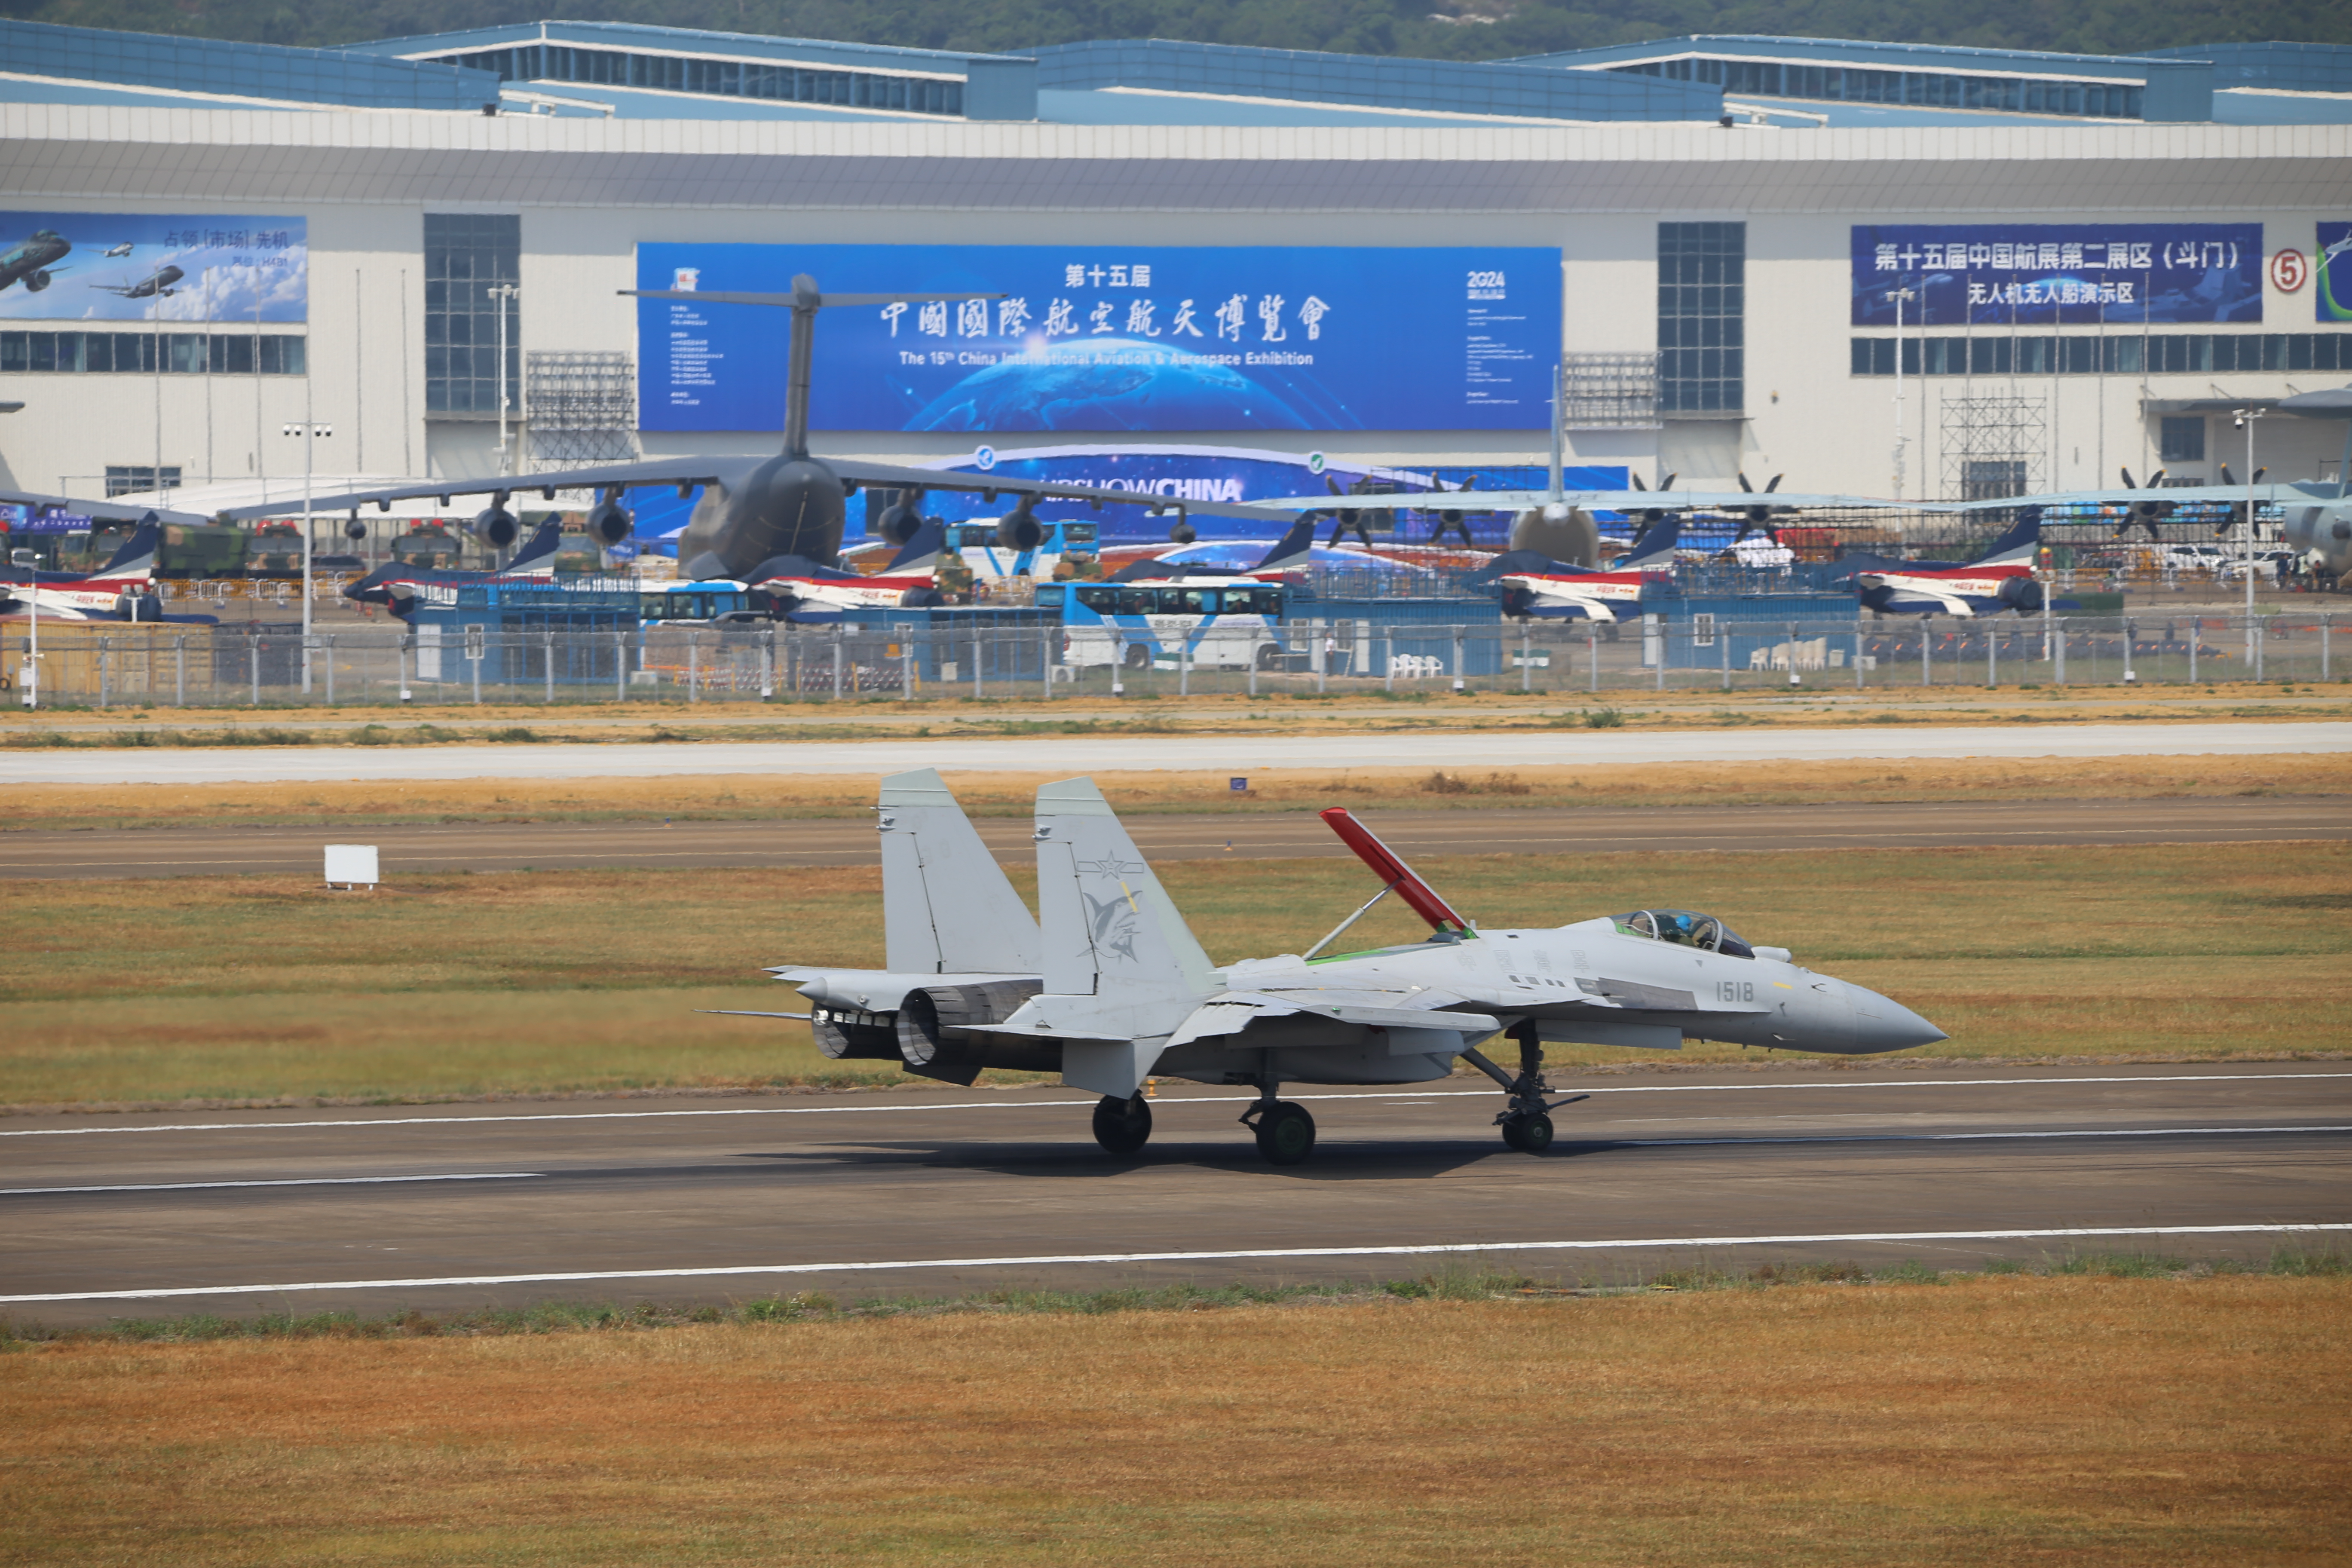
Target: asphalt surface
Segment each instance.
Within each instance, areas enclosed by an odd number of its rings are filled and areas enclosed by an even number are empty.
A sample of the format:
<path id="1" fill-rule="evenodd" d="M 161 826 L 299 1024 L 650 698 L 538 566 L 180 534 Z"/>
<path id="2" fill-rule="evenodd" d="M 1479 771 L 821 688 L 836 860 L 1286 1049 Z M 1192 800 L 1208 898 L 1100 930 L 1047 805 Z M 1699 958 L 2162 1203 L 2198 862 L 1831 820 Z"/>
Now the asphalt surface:
<path id="1" fill-rule="evenodd" d="M 1366 821 L 1407 856 L 1688 851 L 1827 851 L 1892 847 L 2352 840 L 2352 802 L 2341 797 L 2221 797 L 2153 801 L 2002 801 L 1778 806 L 1367 811 Z M 872 865 L 877 857 L 869 819 L 730 822 L 467 824 L 339 828 L 233 827 L 0 833 L 0 879 L 112 879 L 247 873 L 319 873 L 327 841 L 375 843 L 383 876 L 455 869 L 835 866 Z M 1349 852 L 1311 812 L 1192 816 L 1136 814 L 1122 819 L 1140 848 L 1155 861 L 1229 858 L 1344 857 Z M 1002 859 L 1026 864 L 1034 851 L 1027 817 L 976 818 L 982 838 Z"/>
<path id="2" fill-rule="evenodd" d="M 2097 757 L 2352 752 L 2352 721 L 2276 721 L 1883 726 L 1660 731 L 1568 730 L 1502 732 L 1395 730 L 1269 736 L 1108 734 L 1021 738 L 889 737 L 861 741 L 249 748 L 135 748 L 0 752 L 0 784 L 79 784 L 670 776 L 776 773 L 878 775 L 917 767 L 998 772 L 1199 771 L 1239 775 L 1264 769 L 1420 766 L 1515 767 L 1624 763 L 1694 764 L 1775 760 Z"/>
<path id="3" fill-rule="evenodd" d="M 1971 1268 L 1987 1259 L 2123 1250 L 2257 1259 L 2287 1242 L 2340 1247 L 2352 1231 L 2352 1071 L 2325 1062 L 2017 1069 L 1970 1062 L 1927 1068 L 1598 1075 L 1555 1084 L 1591 1097 L 1559 1110 L 1559 1142 L 1541 1158 L 1507 1152 L 1489 1124 L 1500 1096 L 1458 1078 L 1412 1091 L 1292 1090 L 1318 1119 L 1321 1142 L 1303 1166 L 1269 1167 L 1235 1121 L 1248 1092 L 1170 1086 L 1155 1101 L 1156 1137 L 1139 1160 L 1113 1161 L 1091 1142 L 1088 1097 L 1047 1085 L 1012 1090 L 36 1118 L 0 1121 L 0 1314 L 56 1323 L 202 1311 L 449 1310 L 551 1300 L 731 1300 L 811 1289 L 845 1298 L 1029 1288 L 1414 1277 L 1466 1253 L 1550 1278 L 1608 1281 L 1665 1267 L 1746 1268 L 1771 1258 Z"/>

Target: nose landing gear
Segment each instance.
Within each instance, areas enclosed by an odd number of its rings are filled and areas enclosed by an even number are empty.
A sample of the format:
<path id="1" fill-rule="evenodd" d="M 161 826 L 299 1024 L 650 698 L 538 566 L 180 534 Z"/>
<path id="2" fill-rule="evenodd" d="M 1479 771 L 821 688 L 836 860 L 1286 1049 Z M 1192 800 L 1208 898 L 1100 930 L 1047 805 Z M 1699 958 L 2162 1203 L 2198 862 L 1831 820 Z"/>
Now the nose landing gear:
<path id="1" fill-rule="evenodd" d="M 1496 1064 L 1477 1051 L 1465 1049 L 1461 1055 L 1504 1089 L 1507 1096 L 1506 1109 L 1494 1119 L 1506 1143 L 1514 1150 L 1533 1154 L 1543 1154 L 1553 1142 L 1554 1130 L 1549 1112 L 1591 1097 L 1581 1094 L 1547 1102 L 1550 1089 L 1542 1077 L 1542 1053 L 1535 1022 L 1524 1019 L 1508 1033 L 1519 1047 L 1519 1072 L 1515 1076 L 1506 1074 Z"/>

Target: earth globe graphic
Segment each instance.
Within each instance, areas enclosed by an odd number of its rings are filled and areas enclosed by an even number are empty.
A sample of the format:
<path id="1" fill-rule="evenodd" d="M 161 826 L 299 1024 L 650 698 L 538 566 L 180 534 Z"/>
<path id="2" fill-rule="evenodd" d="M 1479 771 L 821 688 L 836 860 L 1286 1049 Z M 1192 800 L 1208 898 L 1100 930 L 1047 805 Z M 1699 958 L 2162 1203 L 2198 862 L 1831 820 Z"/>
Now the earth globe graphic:
<path id="1" fill-rule="evenodd" d="M 1098 338 L 1032 351 L 975 372 L 930 402 L 905 427 L 916 431 L 1057 430 L 1074 431 L 1270 428 L 1305 430 L 1311 426 L 1296 409 L 1234 369 L 1161 343 L 1122 338 Z"/>

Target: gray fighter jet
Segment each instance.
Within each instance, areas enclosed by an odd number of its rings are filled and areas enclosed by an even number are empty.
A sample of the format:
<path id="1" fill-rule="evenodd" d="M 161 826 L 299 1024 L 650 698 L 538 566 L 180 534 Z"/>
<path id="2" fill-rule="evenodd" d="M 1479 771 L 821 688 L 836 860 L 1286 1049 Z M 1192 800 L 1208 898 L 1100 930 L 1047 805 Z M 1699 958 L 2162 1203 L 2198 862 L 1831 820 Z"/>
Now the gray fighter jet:
<path id="1" fill-rule="evenodd" d="M 1795 964 L 1785 949 L 1749 946 L 1713 917 L 1680 910 L 1634 910 L 1551 928 L 1483 931 L 1460 915 L 1343 808 L 1322 815 L 1381 879 L 1381 890 L 1308 952 L 1214 966 L 1090 779 L 1045 785 L 1034 807 L 1041 921 L 1034 921 L 934 771 L 887 778 L 879 805 L 887 968 L 863 972 L 783 964 L 769 971 L 813 1002 L 812 1013 L 751 1015 L 808 1019 L 827 1056 L 900 1061 L 910 1073 L 968 1085 L 984 1067 L 1059 1072 L 1064 1084 L 1100 1094 L 1093 1131 L 1112 1154 L 1133 1155 L 1151 1133 L 1147 1076 L 1257 1088 L 1258 1098 L 1243 1118 L 1269 1162 L 1293 1165 L 1312 1152 L 1316 1126 L 1305 1107 L 1278 1098 L 1283 1082 L 1374 1086 L 1444 1079 L 1458 1057 L 1495 1080 L 1507 1098 L 1494 1121 L 1510 1147 L 1538 1154 L 1552 1142 L 1555 1101 L 1542 1074 L 1545 1041 L 1676 1050 L 1686 1037 L 1839 1055 L 1882 1053 L 1936 1042 L 1945 1033 L 1887 997 Z M 1426 941 L 1319 957 L 1356 920 L 1393 891 L 1431 926 Z M 1499 1036 L 1517 1046 L 1516 1074 L 1476 1047 Z"/>

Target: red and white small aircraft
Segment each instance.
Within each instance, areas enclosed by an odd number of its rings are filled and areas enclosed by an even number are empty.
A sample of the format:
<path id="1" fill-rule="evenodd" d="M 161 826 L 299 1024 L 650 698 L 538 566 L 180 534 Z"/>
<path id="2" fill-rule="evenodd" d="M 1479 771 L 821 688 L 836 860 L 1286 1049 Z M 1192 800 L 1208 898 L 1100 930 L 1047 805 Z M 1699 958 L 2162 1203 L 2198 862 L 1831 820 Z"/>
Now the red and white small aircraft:
<path id="1" fill-rule="evenodd" d="M 818 565 L 800 556 L 778 556 L 756 568 L 746 585 L 771 595 L 791 616 L 866 608 L 921 607 L 943 603 L 937 585 L 937 574 L 944 545 L 944 530 L 939 523 L 927 521 L 919 525 L 905 545 L 879 574 L 870 576 Z"/>
<path id="2" fill-rule="evenodd" d="M 31 616 L 37 604 L 39 616 L 65 621 L 162 619 L 159 602 L 152 593 L 161 539 L 160 524 L 145 521 L 102 567 L 91 574 L 40 572 L 0 565 L 0 616 Z"/>
<path id="3" fill-rule="evenodd" d="M 1962 563 L 1862 560 L 1853 575 L 1861 605 L 1882 614 L 1940 614 L 1959 616 L 1981 616 L 2011 612 L 2026 615 L 2042 610 L 2045 595 L 2033 574 L 2041 542 L 2040 509 L 2028 508 L 2025 516 L 1975 562 Z M 1841 564 L 1853 565 L 1856 558 L 1849 557 Z"/>
<path id="4" fill-rule="evenodd" d="M 1650 528 L 1625 556 L 1606 571 L 1565 564 L 1533 550 L 1514 551 L 1499 555 L 1483 571 L 1465 580 L 1466 586 L 1498 582 L 1504 589 L 1503 612 L 1518 618 L 1581 619 L 1610 625 L 1638 616 L 1645 584 L 1663 581 L 1673 566 L 1681 523 L 1679 514 L 1669 514 Z"/>

